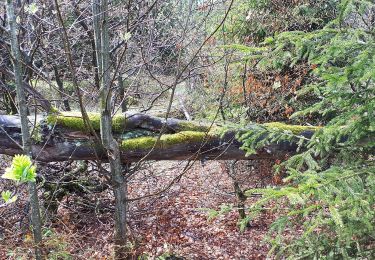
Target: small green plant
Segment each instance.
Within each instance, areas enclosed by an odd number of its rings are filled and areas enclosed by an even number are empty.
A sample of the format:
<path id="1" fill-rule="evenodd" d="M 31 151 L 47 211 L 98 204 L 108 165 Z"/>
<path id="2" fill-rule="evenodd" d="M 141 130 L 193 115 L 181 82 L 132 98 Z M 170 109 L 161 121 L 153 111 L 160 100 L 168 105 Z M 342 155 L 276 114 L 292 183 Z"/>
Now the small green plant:
<path id="1" fill-rule="evenodd" d="M 36 166 L 32 164 L 30 157 L 23 155 L 15 155 L 12 162 L 11 166 L 5 169 L 5 173 L 1 177 L 5 179 L 9 179 L 14 181 L 18 184 L 28 182 L 35 182 L 36 174 Z M 18 199 L 17 195 L 12 194 L 12 192 L 8 190 L 1 192 L 1 197 L 4 201 L 6 205 L 14 202 Z"/>
<path id="2" fill-rule="evenodd" d="M 17 195 L 12 195 L 12 192 L 8 190 L 6 191 L 2 191 L 1 196 L 3 200 L 4 200 L 6 204 L 9 204 L 15 202 L 17 199 Z"/>
<path id="3" fill-rule="evenodd" d="M 2 176 L 2 178 L 7 179 L 9 179 L 17 182 L 18 183 L 31 182 L 35 182 L 36 180 L 36 166 L 32 164 L 32 162 L 29 156 L 23 155 L 15 155 L 13 159 L 12 163 L 10 167 L 6 168 L 5 172 Z"/>

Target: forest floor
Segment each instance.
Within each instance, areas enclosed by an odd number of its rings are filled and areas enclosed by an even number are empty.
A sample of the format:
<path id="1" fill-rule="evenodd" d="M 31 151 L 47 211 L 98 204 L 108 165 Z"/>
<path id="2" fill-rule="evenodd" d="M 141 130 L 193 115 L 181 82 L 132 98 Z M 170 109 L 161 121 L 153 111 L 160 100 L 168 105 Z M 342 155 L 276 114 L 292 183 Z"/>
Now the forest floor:
<path id="1" fill-rule="evenodd" d="M 266 211 L 259 217 L 251 221 L 251 227 L 240 233 L 237 223 L 239 214 L 234 210 L 209 221 L 206 208 L 219 209 L 221 205 L 236 203 L 232 181 L 223 162 L 212 161 L 203 163 L 197 162 L 166 192 L 159 196 L 140 200 L 129 203 L 129 215 L 128 219 L 130 236 L 129 245 L 134 256 L 145 256 L 140 259 L 169 259 L 166 257 L 172 255 L 187 259 L 265 259 L 269 248 L 262 241 L 275 216 L 272 212 Z M 66 195 L 60 202 L 56 214 L 53 219 L 46 220 L 45 237 L 45 250 L 49 252 L 49 259 L 111 259 L 113 250 L 113 198 L 109 189 L 100 193 L 78 196 L 74 194 Z M 31 237 L 28 230 L 27 219 L 26 194 L 11 206 L 0 207 L 0 259 L 29 259 L 32 253 L 31 246 Z M 183 171 L 186 162 L 163 162 L 149 164 L 130 180 L 128 191 L 131 198 L 141 197 L 159 190 L 166 185 Z M 246 163 L 242 163 L 242 184 L 249 188 L 269 185 L 272 178 L 251 174 Z M 0 179 L 0 190 L 4 189 L 6 182 Z M 258 198 L 248 198 L 248 206 Z"/>

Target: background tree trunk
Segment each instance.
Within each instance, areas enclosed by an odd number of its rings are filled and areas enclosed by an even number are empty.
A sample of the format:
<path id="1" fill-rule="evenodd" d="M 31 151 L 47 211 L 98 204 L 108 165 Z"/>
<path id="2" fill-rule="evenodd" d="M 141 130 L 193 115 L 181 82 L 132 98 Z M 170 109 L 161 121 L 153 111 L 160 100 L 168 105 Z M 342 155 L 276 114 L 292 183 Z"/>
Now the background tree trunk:
<path id="1" fill-rule="evenodd" d="M 14 9 L 12 0 L 7 0 L 7 10 L 11 36 L 11 47 L 13 58 L 13 63 L 16 86 L 18 102 L 19 106 L 19 112 L 21 120 L 21 128 L 23 147 L 23 152 L 28 156 L 32 157 L 32 149 L 30 136 L 28 122 L 28 112 L 26 98 L 23 87 L 21 68 L 20 63 L 21 59 L 18 42 L 17 35 L 17 31 L 16 18 L 14 13 Z M 29 191 L 29 195 L 31 207 L 31 220 L 34 239 L 36 245 L 35 252 L 35 256 L 37 260 L 42 259 L 41 248 L 40 248 L 42 240 L 41 225 L 42 227 L 40 216 L 39 204 L 37 190 L 35 182 L 29 182 L 28 185 Z"/>
<path id="2" fill-rule="evenodd" d="M 71 110 L 70 106 L 69 101 L 65 93 L 65 92 L 62 80 L 61 80 L 57 66 L 53 66 L 53 68 L 55 76 L 56 83 L 58 86 L 59 94 L 64 106 L 65 111 L 71 111 Z"/>
<path id="3" fill-rule="evenodd" d="M 124 114 L 127 110 L 127 104 L 126 89 L 124 85 L 124 81 L 121 75 L 120 74 L 117 78 L 118 80 L 119 98 L 119 99 L 121 103 L 121 110 Z"/>
<path id="4" fill-rule="evenodd" d="M 96 46 L 100 46 L 98 58 L 99 69 L 99 73 L 102 77 L 100 92 L 101 115 L 100 120 L 100 131 L 102 143 L 106 151 L 109 160 L 111 177 L 115 200 L 115 259 L 127 259 L 127 251 L 126 246 L 127 242 L 126 231 L 126 183 L 122 171 L 122 167 L 120 149 L 117 141 L 113 138 L 111 113 L 112 109 L 111 98 L 109 52 L 108 17 L 108 0 L 97 0 L 92 4 L 94 5 L 93 10 L 98 12 L 98 2 L 100 2 L 100 13 L 94 13 L 94 23 L 95 39 L 98 40 L 100 35 L 101 44 L 96 44 Z M 97 26 L 101 23 L 101 28 Z M 100 18 L 99 22 L 96 21 Z"/>

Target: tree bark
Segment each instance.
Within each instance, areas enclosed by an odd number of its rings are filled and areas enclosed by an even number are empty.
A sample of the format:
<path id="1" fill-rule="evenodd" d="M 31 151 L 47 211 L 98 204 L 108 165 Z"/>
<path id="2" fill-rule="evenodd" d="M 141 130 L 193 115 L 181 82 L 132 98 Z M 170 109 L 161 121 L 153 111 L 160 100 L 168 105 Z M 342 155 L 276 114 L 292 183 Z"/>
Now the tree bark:
<path id="1" fill-rule="evenodd" d="M 247 198 L 241 188 L 237 179 L 236 172 L 236 166 L 237 160 L 235 160 L 228 162 L 227 165 L 226 165 L 229 177 L 232 179 L 232 182 L 234 190 L 237 200 L 237 206 L 240 220 L 242 220 L 246 218 L 245 204 Z"/>
<path id="2" fill-rule="evenodd" d="M 21 131 L 23 147 L 23 153 L 31 157 L 32 157 L 32 145 L 29 131 L 28 118 L 27 116 L 28 112 L 26 98 L 24 91 L 24 85 L 22 81 L 22 75 L 20 63 L 21 57 L 19 50 L 19 46 L 17 36 L 17 29 L 16 18 L 14 13 L 13 0 L 7 0 L 7 11 L 9 24 L 10 28 L 11 38 L 11 48 L 13 59 L 13 64 L 17 95 L 19 107 L 20 120 L 21 126 Z M 28 182 L 29 197 L 31 206 L 31 221 L 35 244 L 35 256 L 37 260 L 42 259 L 41 248 L 42 238 L 41 227 L 42 225 L 40 216 L 39 205 L 37 190 L 35 182 Z"/>
<path id="3" fill-rule="evenodd" d="M 111 113 L 112 109 L 111 98 L 111 89 L 109 51 L 108 16 L 108 0 L 100 0 L 100 13 L 94 13 L 95 19 L 101 18 L 100 19 L 101 28 L 94 26 L 95 35 L 96 35 L 95 39 L 98 39 L 100 34 L 101 44 L 96 44 L 96 46 L 100 46 L 100 55 L 97 55 L 98 59 L 99 69 L 99 73 L 102 77 L 100 92 L 101 113 L 100 118 L 100 131 L 102 143 L 106 153 L 110 166 L 111 179 L 115 200 L 115 259 L 127 259 L 127 255 L 126 216 L 126 184 L 122 170 L 121 155 L 119 145 L 113 137 L 112 128 L 112 120 Z M 94 1 L 93 5 L 97 5 L 99 1 Z M 93 25 L 98 25 L 95 21 Z M 95 6 L 93 10 L 97 10 Z"/>

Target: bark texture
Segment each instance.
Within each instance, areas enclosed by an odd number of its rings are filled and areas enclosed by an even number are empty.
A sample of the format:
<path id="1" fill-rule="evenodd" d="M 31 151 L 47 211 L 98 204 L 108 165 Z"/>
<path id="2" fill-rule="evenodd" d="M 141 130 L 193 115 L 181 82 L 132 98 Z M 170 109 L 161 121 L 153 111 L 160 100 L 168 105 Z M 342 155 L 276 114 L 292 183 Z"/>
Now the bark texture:
<path id="1" fill-rule="evenodd" d="M 21 58 L 17 36 L 17 28 L 16 19 L 14 11 L 13 1 L 7 0 L 7 12 L 11 36 L 11 47 L 16 88 L 20 118 L 20 129 L 22 141 L 22 147 L 20 144 L 21 152 L 31 157 L 32 155 L 32 146 L 27 116 L 28 112 L 26 97 L 22 80 L 21 65 L 20 67 Z M 41 247 L 42 239 L 41 226 L 42 226 L 41 222 L 38 197 L 36 183 L 34 182 L 28 182 L 29 197 L 31 208 L 31 220 L 35 246 L 35 257 L 37 260 L 42 259 Z"/>
<path id="2" fill-rule="evenodd" d="M 101 53 L 97 55 L 98 59 L 97 63 L 102 65 L 99 68 L 99 74 L 102 77 L 100 89 L 100 101 L 101 105 L 100 122 L 100 133 L 102 144 L 110 165 L 111 180 L 115 199 L 115 259 L 127 259 L 127 245 L 126 222 L 127 206 L 126 201 L 127 197 L 127 185 L 122 170 L 122 164 L 119 144 L 113 136 L 111 110 L 112 112 L 111 95 L 110 62 L 109 57 L 109 45 L 108 20 L 108 0 L 95 0 L 93 4 L 94 16 L 94 25 L 95 39 L 98 41 L 96 45 L 101 47 L 96 51 Z M 98 8 L 99 3 L 99 13 L 96 12 Z M 99 45 L 99 35 L 101 41 Z M 101 26 L 97 26 L 99 23 Z"/>

